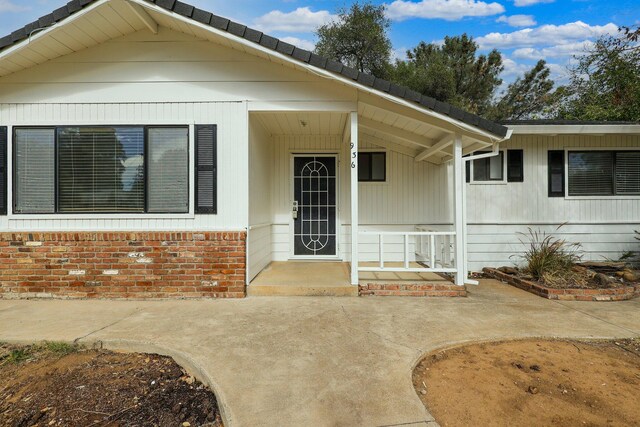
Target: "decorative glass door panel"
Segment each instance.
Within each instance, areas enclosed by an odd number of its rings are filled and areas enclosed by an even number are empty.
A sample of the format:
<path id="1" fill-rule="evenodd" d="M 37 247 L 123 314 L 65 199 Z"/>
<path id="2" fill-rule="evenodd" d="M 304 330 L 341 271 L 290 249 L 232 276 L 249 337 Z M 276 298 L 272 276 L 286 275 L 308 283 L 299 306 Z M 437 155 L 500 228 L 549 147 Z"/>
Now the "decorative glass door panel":
<path id="1" fill-rule="evenodd" d="M 294 256 L 336 256 L 336 158 L 327 156 L 295 156 L 294 161 L 294 202 L 293 206 L 294 228 Z"/>

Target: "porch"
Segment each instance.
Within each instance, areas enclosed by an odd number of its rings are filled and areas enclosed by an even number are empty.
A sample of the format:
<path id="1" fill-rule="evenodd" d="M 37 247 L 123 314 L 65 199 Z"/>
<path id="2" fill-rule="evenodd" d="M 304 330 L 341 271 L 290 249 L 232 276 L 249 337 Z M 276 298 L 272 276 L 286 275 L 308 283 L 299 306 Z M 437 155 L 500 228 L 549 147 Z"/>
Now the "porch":
<path id="1" fill-rule="evenodd" d="M 488 149 L 497 154 L 497 142 L 486 135 L 478 135 L 458 125 L 450 127 L 440 118 L 418 119 L 415 114 L 392 105 L 382 106 L 359 101 L 352 111 L 343 111 L 344 105 L 324 106 L 318 110 L 283 110 L 283 104 L 273 110 L 263 108 L 249 113 L 249 209 L 247 279 L 249 295 L 279 294 L 312 295 L 373 293 L 393 295 L 395 291 L 425 295 L 437 290 L 456 290 L 464 294 L 465 284 L 473 283 L 468 277 L 465 259 L 464 188 L 464 156 L 480 149 Z"/>
<path id="2" fill-rule="evenodd" d="M 405 271 L 403 264 L 399 262 L 389 263 L 389 271 L 364 271 L 359 274 L 359 286 L 352 286 L 350 278 L 351 264 L 347 262 L 290 261 L 282 262 L 275 261 L 271 263 L 257 275 L 248 288 L 248 296 L 347 296 L 370 295 L 399 296 L 406 294 L 425 296 L 427 291 L 432 296 L 455 296 L 450 292 L 461 290 L 445 277 L 435 273 L 418 271 L 425 267 L 415 262 L 410 263 L 410 268 L 416 271 Z M 375 269 L 377 263 L 369 262 L 361 263 L 362 270 Z"/>

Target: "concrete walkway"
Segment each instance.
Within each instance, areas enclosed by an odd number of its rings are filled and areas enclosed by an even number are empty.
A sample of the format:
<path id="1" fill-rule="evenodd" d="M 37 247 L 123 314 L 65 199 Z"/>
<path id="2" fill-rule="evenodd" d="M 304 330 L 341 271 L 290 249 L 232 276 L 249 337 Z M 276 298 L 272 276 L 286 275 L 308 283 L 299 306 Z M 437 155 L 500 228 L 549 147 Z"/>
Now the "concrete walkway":
<path id="1" fill-rule="evenodd" d="M 101 341 L 111 348 L 160 352 L 173 356 L 212 384 L 221 402 L 227 426 L 368 426 L 429 425 L 432 419 L 414 392 L 411 382 L 411 369 L 423 354 L 444 346 L 467 341 L 534 336 L 573 337 L 628 337 L 640 335 L 640 299 L 614 303 L 552 302 L 487 279 L 465 299 L 291 297 L 287 298 L 251 298 L 240 300 L 137 302 L 115 301 L 0 301 L 0 340 L 11 341 L 56 340 L 79 340 L 86 343 Z"/>

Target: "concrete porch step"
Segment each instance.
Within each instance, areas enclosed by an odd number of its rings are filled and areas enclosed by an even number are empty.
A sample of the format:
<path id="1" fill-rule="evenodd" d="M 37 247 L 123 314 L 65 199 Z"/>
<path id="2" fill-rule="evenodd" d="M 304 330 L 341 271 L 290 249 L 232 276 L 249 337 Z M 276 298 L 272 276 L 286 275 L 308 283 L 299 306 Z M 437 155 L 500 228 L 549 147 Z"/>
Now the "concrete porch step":
<path id="1" fill-rule="evenodd" d="M 347 263 L 337 262 L 272 262 L 253 280 L 247 288 L 247 295 L 252 296 L 358 296 L 358 287 L 350 284 L 349 275 L 349 267 Z"/>
<path id="2" fill-rule="evenodd" d="M 322 285 L 309 285 L 305 284 L 299 285 L 285 284 L 281 285 L 273 284 L 252 284 L 247 287 L 247 296 L 333 296 L 337 297 L 348 296 L 358 296 L 358 287 L 351 285 L 338 285 L 332 286 L 324 284 Z"/>

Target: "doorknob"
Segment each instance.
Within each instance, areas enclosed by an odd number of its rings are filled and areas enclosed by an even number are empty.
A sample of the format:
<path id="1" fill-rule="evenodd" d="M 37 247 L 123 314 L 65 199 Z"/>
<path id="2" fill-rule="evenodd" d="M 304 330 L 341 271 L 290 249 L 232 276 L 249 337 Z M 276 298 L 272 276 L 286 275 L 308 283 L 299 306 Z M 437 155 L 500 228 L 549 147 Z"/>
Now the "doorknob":
<path id="1" fill-rule="evenodd" d="M 298 215 L 299 205 L 298 201 L 294 201 L 293 203 L 293 207 L 292 214 L 294 220 L 298 218 Z"/>

